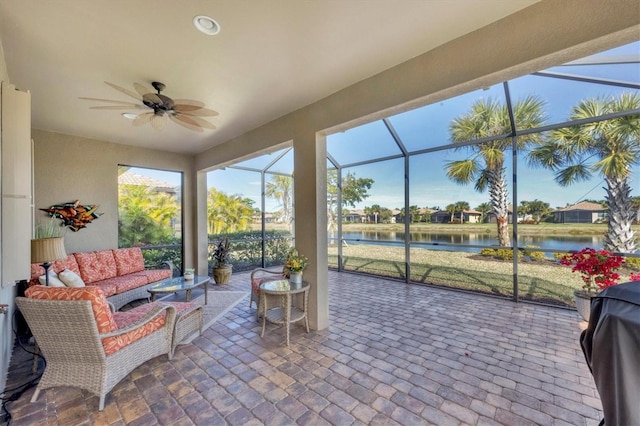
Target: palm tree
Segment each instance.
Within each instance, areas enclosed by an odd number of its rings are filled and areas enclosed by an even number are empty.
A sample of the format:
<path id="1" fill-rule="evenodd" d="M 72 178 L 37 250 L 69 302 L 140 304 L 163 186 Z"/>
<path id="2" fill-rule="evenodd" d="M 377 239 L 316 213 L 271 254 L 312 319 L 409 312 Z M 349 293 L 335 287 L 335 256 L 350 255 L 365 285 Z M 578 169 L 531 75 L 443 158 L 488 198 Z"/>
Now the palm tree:
<path id="1" fill-rule="evenodd" d="M 463 224 L 464 222 L 464 211 L 470 209 L 470 205 L 468 202 L 464 201 L 459 201 L 455 203 L 455 210 L 459 212 L 460 214 L 460 223 Z"/>
<path id="2" fill-rule="evenodd" d="M 492 207 L 490 203 L 484 202 L 475 207 L 475 210 L 481 212 L 481 222 L 484 223 L 486 219 L 487 213 L 492 211 Z"/>
<path id="3" fill-rule="evenodd" d="M 512 139 L 506 138 L 464 147 L 472 152 L 468 159 L 448 162 L 445 167 L 448 178 L 459 184 L 468 184 L 475 181 L 474 189 L 480 193 L 488 189 L 493 212 L 497 217 L 498 238 L 500 246 L 511 246 L 508 229 L 508 196 L 506 183 L 504 162 L 505 152 L 512 149 Z M 472 106 L 470 112 L 453 120 L 449 127 L 452 143 L 460 143 L 472 141 L 476 139 L 496 136 L 513 133 L 507 108 L 498 101 L 479 99 Z M 529 96 L 515 103 L 513 109 L 515 122 L 519 130 L 535 128 L 541 126 L 545 120 L 543 112 L 544 102 L 537 97 Z M 516 145 L 519 150 L 537 142 L 540 136 L 537 132 L 533 134 L 517 136 Z"/>
<path id="4" fill-rule="evenodd" d="M 130 247 L 143 244 L 156 244 L 168 242 L 176 235 L 173 226 L 180 213 L 180 206 L 176 197 L 163 192 L 159 192 L 145 186 L 124 184 L 119 186 L 119 246 L 124 247 Z"/>
<path id="5" fill-rule="evenodd" d="M 280 216 L 282 221 L 291 227 L 292 221 L 292 200 L 291 196 L 292 188 L 292 176 L 275 175 L 271 177 L 271 181 L 266 184 L 265 193 L 266 197 L 277 199 L 280 203 L 282 207 Z"/>
<path id="6" fill-rule="evenodd" d="M 446 206 L 445 209 L 449 215 L 449 221 L 450 223 L 453 222 L 456 210 L 456 205 L 452 203 Z"/>
<path id="7" fill-rule="evenodd" d="M 254 211 L 250 200 L 244 199 L 238 195 L 229 195 L 210 187 L 207 202 L 208 233 L 212 235 L 247 230 L 252 220 L 252 215 Z"/>
<path id="8" fill-rule="evenodd" d="M 534 201 L 528 201 L 526 205 L 526 209 L 527 209 L 526 213 L 532 214 L 534 217 L 535 223 L 538 224 L 540 223 L 542 218 L 549 213 L 550 209 L 550 204 L 537 199 L 532 200 Z"/>
<path id="9" fill-rule="evenodd" d="M 640 115 L 636 114 L 559 129 L 551 133 L 550 138 L 530 153 L 530 163 L 545 167 L 555 171 L 555 181 L 562 186 L 567 186 L 579 181 L 588 180 L 594 174 L 602 175 L 606 183 L 606 200 L 608 211 L 608 226 L 605 238 L 605 248 L 614 252 L 629 253 L 634 252 L 636 245 L 633 231 L 631 227 L 634 214 L 631 201 L 629 179 L 632 167 L 640 162 Z M 640 110 L 640 95 L 633 93 L 624 93 L 617 97 L 585 99 L 573 107 L 570 120 L 581 120 L 613 113 Z"/>
<path id="10" fill-rule="evenodd" d="M 364 210 L 365 214 L 367 214 L 367 216 L 373 215 L 374 217 L 374 223 L 377 224 L 378 222 L 378 218 L 382 209 L 380 205 L 376 204 L 375 204 L 370 207 L 365 207 Z"/>

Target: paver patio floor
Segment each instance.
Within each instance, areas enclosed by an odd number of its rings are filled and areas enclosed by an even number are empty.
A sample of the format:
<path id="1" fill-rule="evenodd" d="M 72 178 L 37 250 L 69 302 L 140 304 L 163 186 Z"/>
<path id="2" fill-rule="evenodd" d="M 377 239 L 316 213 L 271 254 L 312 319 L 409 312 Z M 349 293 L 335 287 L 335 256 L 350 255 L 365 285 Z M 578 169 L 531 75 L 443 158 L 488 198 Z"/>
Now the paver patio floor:
<path id="1" fill-rule="evenodd" d="M 292 327 L 290 349 L 283 346 L 284 330 L 270 324 L 263 340 L 248 296 L 189 345 L 179 347 L 172 361 L 161 355 L 137 368 L 108 394 L 104 411 L 97 412 L 98 398 L 78 389 L 62 387 L 43 391 L 36 403 L 28 403 L 34 391 L 33 387 L 8 406 L 15 425 L 53 424 L 68 425 L 153 425 L 225 425 L 317 425 L 388 424 L 483 425 L 597 425 L 602 416 L 600 400 L 579 344 L 579 334 L 586 326 L 576 312 L 423 286 L 405 284 L 397 281 L 330 271 L 330 328 L 306 334 L 301 326 Z M 18 348 L 14 351 L 7 389 L 30 379 L 31 357 Z M 249 290 L 249 273 L 234 273 L 231 284 L 211 287 L 215 290 Z"/>

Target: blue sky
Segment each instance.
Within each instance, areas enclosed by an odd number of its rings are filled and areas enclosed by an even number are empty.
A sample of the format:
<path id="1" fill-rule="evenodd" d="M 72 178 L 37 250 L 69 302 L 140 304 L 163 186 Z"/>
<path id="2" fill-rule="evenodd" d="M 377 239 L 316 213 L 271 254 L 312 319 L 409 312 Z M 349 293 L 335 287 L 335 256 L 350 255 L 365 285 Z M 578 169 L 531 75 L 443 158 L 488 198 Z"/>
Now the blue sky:
<path id="1" fill-rule="evenodd" d="M 452 119 L 466 113 L 477 98 L 504 100 L 504 87 L 500 84 L 390 117 L 389 120 L 409 152 L 436 147 L 449 144 L 449 124 Z M 472 185 L 461 186 L 450 181 L 443 172 L 447 161 L 465 159 L 469 151 L 448 149 L 410 157 L 410 204 L 422 207 L 445 206 L 456 201 L 467 201 L 473 207 L 488 200 L 488 194 L 475 192 Z M 636 90 L 605 85 L 529 75 L 509 81 L 509 89 L 514 102 L 528 95 L 537 95 L 544 101 L 548 124 L 568 121 L 571 108 L 584 98 L 617 96 L 624 91 L 640 92 Z M 575 184 L 565 188 L 556 185 L 550 171 L 542 169 L 531 169 L 522 154 L 518 160 L 518 201 L 540 199 L 555 208 L 586 199 L 603 199 L 605 195 L 603 180 L 597 175 L 589 181 Z M 328 136 L 327 149 L 342 165 L 395 155 L 401 153 L 381 120 Z M 404 175 L 402 158 L 345 169 L 360 177 L 372 178 L 374 182 L 367 199 L 357 204 L 356 209 L 375 204 L 390 208 L 401 208 L 404 204 Z M 260 207 L 260 174 L 228 169 L 208 173 L 208 185 L 229 194 L 238 194 L 255 200 L 255 206 Z M 592 66 L 558 66 L 547 71 L 640 83 L 640 65 L 636 63 Z M 640 41 L 593 56 L 630 55 L 640 56 Z M 276 164 L 272 170 L 289 173 L 294 168 L 291 151 Z M 635 165 L 630 180 L 633 196 L 640 196 L 640 165 Z M 270 155 L 242 162 L 246 166 L 260 168 L 272 161 L 277 154 Z M 174 173 L 168 175 L 158 171 L 148 171 L 143 174 L 173 183 L 179 182 Z M 513 190 L 511 183 L 512 167 L 511 155 L 509 152 L 505 161 L 510 203 Z M 266 211 L 274 211 L 279 208 L 277 201 L 266 199 Z"/>

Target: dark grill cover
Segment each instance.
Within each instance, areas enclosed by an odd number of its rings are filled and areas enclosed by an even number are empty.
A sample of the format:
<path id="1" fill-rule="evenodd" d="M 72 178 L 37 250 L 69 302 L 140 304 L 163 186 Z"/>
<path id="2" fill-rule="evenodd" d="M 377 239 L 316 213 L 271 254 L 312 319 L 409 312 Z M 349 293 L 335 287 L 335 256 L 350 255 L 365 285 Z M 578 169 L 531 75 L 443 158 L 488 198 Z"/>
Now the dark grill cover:
<path id="1" fill-rule="evenodd" d="M 640 280 L 607 288 L 592 300 L 589 326 L 581 335 L 580 342 L 588 365 L 594 378 L 604 411 L 604 423 L 608 425 L 640 425 Z"/>

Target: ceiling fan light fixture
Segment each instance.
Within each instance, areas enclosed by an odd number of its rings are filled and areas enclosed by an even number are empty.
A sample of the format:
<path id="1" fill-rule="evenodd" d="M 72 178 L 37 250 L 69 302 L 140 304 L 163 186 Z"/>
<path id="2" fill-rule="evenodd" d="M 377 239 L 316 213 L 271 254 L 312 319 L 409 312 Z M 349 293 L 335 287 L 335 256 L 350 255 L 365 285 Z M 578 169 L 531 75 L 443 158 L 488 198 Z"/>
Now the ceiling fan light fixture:
<path id="1" fill-rule="evenodd" d="M 137 114 L 131 113 L 122 113 L 122 116 L 128 119 L 132 120 L 137 118 L 138 116 Z"/>
<path id="2" fill-rule="evenodd" d="M 198 15 L 193 18 L 193 23 L 196 28 L 201 32 L 207 35 L 215 35 L 219 33 L 221 29 L 219 24 L 215 20 L 210 17 L 203 15 Z"/>

